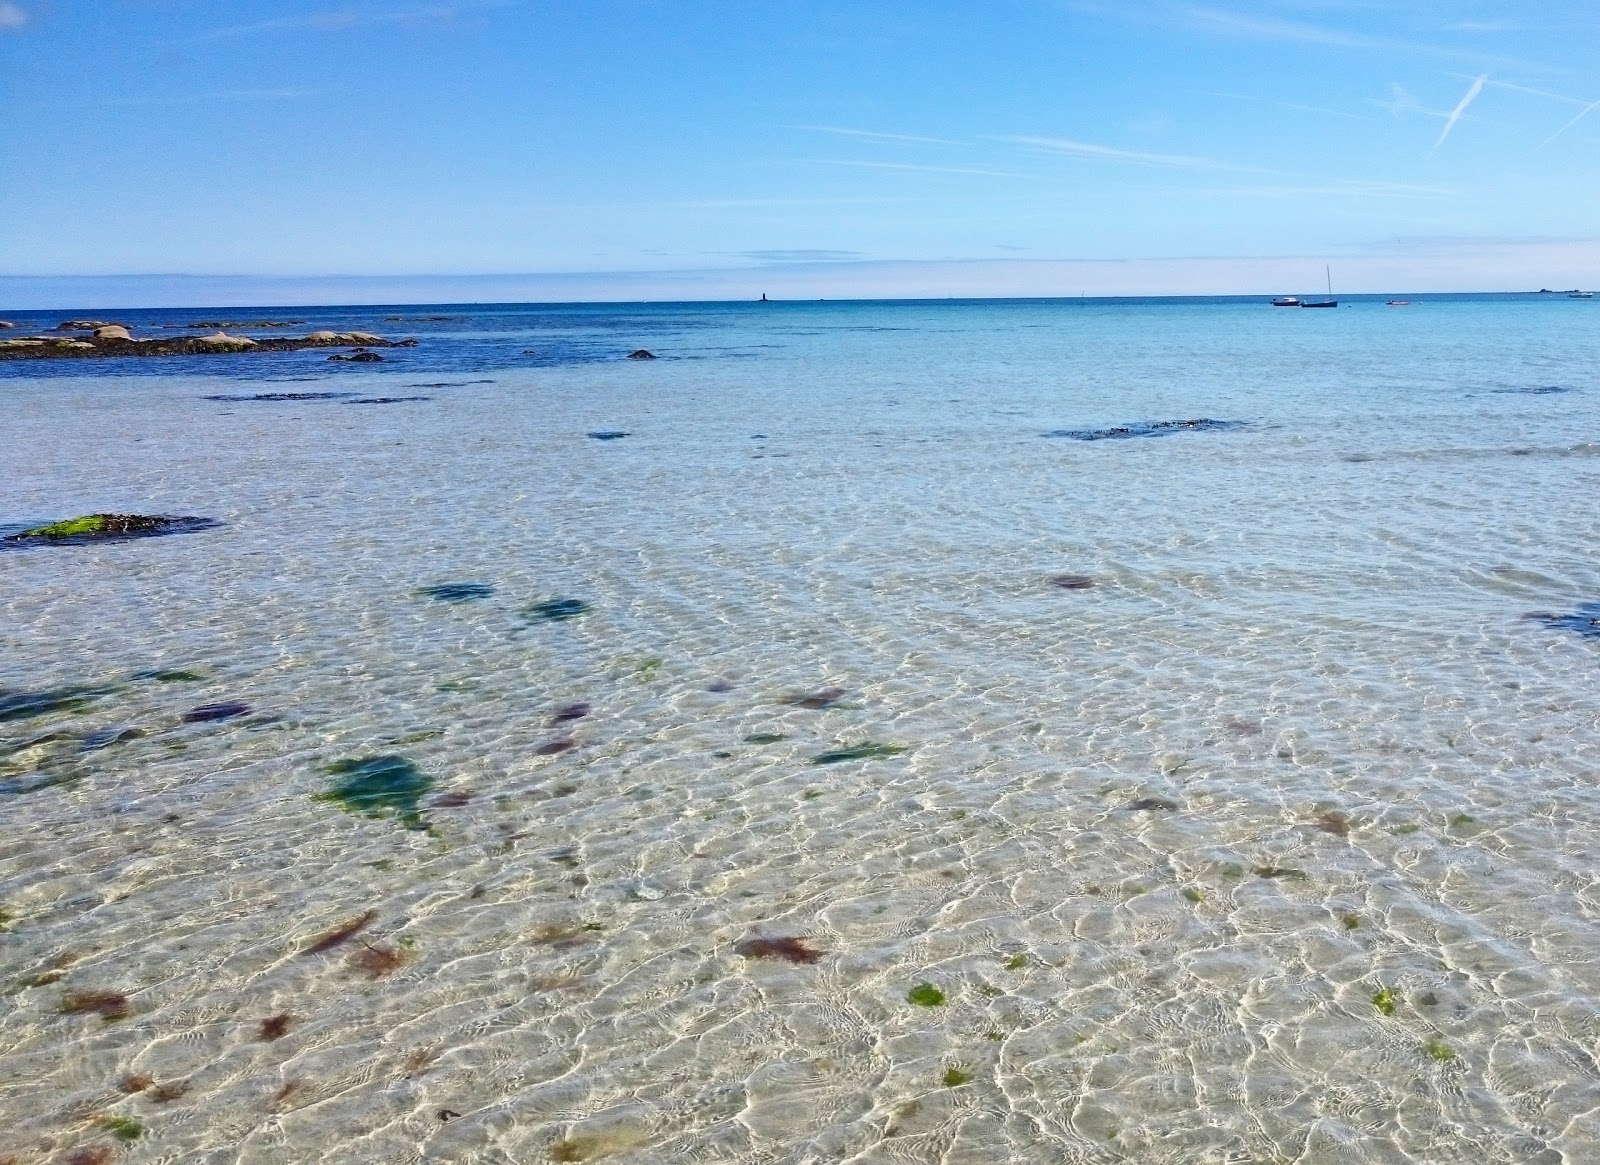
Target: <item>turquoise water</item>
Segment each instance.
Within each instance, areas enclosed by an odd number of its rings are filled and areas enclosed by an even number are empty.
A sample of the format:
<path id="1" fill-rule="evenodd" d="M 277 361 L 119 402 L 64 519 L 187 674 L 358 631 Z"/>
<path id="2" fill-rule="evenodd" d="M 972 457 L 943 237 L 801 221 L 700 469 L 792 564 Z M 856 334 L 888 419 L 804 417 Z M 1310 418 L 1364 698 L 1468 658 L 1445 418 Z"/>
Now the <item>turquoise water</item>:
<path id="1" fill-rule="evenodd" d="M 1530 296 L 1453 298 L 1305 313 L 1244 301 L 669 305 L 86 313 L 135 325 L 274 318 L 420 338 L 379 365 L 329 365 L 323 353 L 0 366 L 0 533 L 93 511 L 207 516 L 222 526 L 172 538 L 0 551 L 0 910 L 0 1157 L 53 1160 L 104 1142 L 132 1161 L 450 1161 L 1583 1162 L 1597 1155 L 1599 726 L 1595 493 L 1600 466 L 1600 321 L 1591 302 Z M 741 955 L 760 938 L 803 938 L 814 962 Z M 1238 422 L 1078 440 L 1147 422 Z M 310 955 L 319 935 L 365 918 L 350 938 Z M 289 392 L 340 394 L 312 400 L 208 400 Z M 7 315 L 26 328 L 84 313 Z"/>

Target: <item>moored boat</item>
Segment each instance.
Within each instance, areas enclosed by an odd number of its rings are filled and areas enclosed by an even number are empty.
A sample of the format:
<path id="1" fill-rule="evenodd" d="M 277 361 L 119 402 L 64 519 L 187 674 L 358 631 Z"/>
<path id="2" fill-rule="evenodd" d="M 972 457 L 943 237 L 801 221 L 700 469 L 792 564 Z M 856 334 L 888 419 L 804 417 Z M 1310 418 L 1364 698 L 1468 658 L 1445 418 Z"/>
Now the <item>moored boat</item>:
<path id="1" fill-rule="evenodd" d="M 1295 297 L 1282 297 L 1271 300 L 1271 306 L 1278 307 L 1297 307 L 1301 306 L 1301 301 Z"/>

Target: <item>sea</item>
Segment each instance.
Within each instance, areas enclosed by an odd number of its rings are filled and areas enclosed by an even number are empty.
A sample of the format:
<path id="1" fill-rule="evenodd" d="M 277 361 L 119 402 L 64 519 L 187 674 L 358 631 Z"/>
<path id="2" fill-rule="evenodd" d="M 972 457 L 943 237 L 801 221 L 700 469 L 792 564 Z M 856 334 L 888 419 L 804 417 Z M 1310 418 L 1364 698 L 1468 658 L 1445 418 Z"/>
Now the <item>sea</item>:
<path id="1" fill-rule="evenodd" d="M 330 328 L 418 339 L 372 363 L 329 362 L 328 351 L 0 363 L 0 536 L 96 512 L 207 518 L 167 537 L 0 544 L 0 1160 L 63 1163 L 541 1163 L 1335 1165 L 1582 1165 L 1600 1154 L 1600 308 L 1559 295 L 1345 297 L 1338 310 L 1281 310 L 1255 299 L 698 303 L 1 312 L 22 334 L 86 316 L 165 336 L 202 322 L 254 337 Z"/>

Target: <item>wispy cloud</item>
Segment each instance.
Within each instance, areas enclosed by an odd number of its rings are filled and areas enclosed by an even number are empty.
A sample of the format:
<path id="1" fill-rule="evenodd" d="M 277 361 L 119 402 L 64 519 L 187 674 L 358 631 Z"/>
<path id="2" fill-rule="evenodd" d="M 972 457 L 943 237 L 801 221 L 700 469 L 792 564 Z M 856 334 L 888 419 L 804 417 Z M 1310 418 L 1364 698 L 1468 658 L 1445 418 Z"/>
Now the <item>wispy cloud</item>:
<path id="1" fill-rule="evenodd" d="M 957 167 L 842 159 L 807 159 L 817 164 L 884 170 L 1013 178 L 1024 178 L 1029 176 L 1012 172 L 973 167 Z"/>
<path id="2" fill-rule="evenodd" d="M 1430 56 L 1488 64 L 1500 67 L 1545 68 L 1539 64 L 1468 49 L 1356 32 L 1326 25 L 1272 17 L 1260 17 L 1180 2 L 1169 9 L 1172 15 L 1198 31 L 1242 38 L 1308 44 L 1354 50 Z"/>
<path id="3" fill-rule="evenodd" d="M 1487 74 L 1476 78 L 1462 98 L 1449 115 L 1438 139 L 1433 147 L 1435 151 L 1443 145 L 1465 113 L 1482 92 L 1488 80 Z"/>
<path id="4" fill-rule="evenodd" d="M 1086 160 L 1125 163 L 1156 167 L 1260 172 L 1247 167 L 1240 167 L 1197 156 L 1154 153 L 1122 149 L 1062 138 L 1020 135 L 999 137 L 992 139 L 1051 153 Z"/>
<path id="5" fill-rule="evenodd" d="M 19 28 L 26 24 L 28 20 L 27 13 L 21 8 L 8 0 L 0 0 L 0 30 L 6 30 Z"/>
<path id="6" fill-rule="evenodd" d="M 1372 121 L 1376 119 L 1364 115 L 1325 107 L 1304 104 L 1229 92 L 1212 92 L 1210 96 L 1262 104 L 1294 111 L 1314 113 L 1361 121 Z"/>
<path id="7" fill-rule="evenodd" d="M 215 29 L 200 34 L 193 39 L 200 43 L 261 33 L 297 29 L 309 29 L 319 31 L 338 31 L 365 25 L 396 25 L 408 27 L 423 27 L 454 23 L 467 12 L 504 6 L 513 0 L 459 0 L 453 3 L 414 4 L 397 8 L 379 9 L 349 6 L 321 11 L 298 17 L 277 18 Z"/>
<path id="8" fill-rule="evenodd" d="M 775 263 L 840 262 L 857 261 L 866 258 L 865 253 L 851 250 L 817 249 L 776 249 L 735 252 L 739 256 L 756 262 Z"/>
<path id="9" fill-rule="evenodd" d="M 1540 144 L 1539 148 L 1549 145 L 1596 109 L 1600 109 L 1600 100 L 1584 107 L 1580 112 L 1548 138 Z"/>
<path id="10" fill-rule="evenodd" d="M 961 143 L 942 138 L 832 126 L 798 125 L 789 128 L 810 132 L 827 134 L 869 141 L 953 146 Z"/>

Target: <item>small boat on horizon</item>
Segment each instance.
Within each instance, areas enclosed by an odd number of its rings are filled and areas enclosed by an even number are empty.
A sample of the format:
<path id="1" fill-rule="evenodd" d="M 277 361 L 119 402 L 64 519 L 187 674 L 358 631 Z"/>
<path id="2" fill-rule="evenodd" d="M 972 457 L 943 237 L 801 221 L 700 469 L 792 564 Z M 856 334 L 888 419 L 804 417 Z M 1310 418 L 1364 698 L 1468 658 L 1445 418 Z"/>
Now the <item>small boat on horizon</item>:
<path id="1" fill-rule="evenodd" d="M 1386 300 L 1386 306 L 1393 307 L 1402 307 L 1411 305 L 1411 301 L 1407 300 Z"/>
<path id="2" fill-rule="evenodd" d="M 1271 306 L 1276 307 L 1297 307 L 1301 306 L 1301 301 L 1297 298 L 1292 296 L 1276 298 L 1271 301 Z"/>
<path id="3" fill-rule="evenodd" d="M 1590 299 L 1594 298 L 1594 292 L 1574 291 L 1568 293 L 1568 298 L 1575 299 Z"/>
<path id="4" fill-rule="evenodd" d="M 1338 300 L 1332 297 L 1331 284 L 1331 266 L 1324 269 L 1327 277 L 1328 294 L 1329 298 L 1323 301 L 1307 300 L 1302 300 L 1297 297 L 1289 296 L 1276 298 L 1271 301 L 1271 305 L 1275 307 L 1316 308 L 1335 308 L 1339 307 Z"/>

